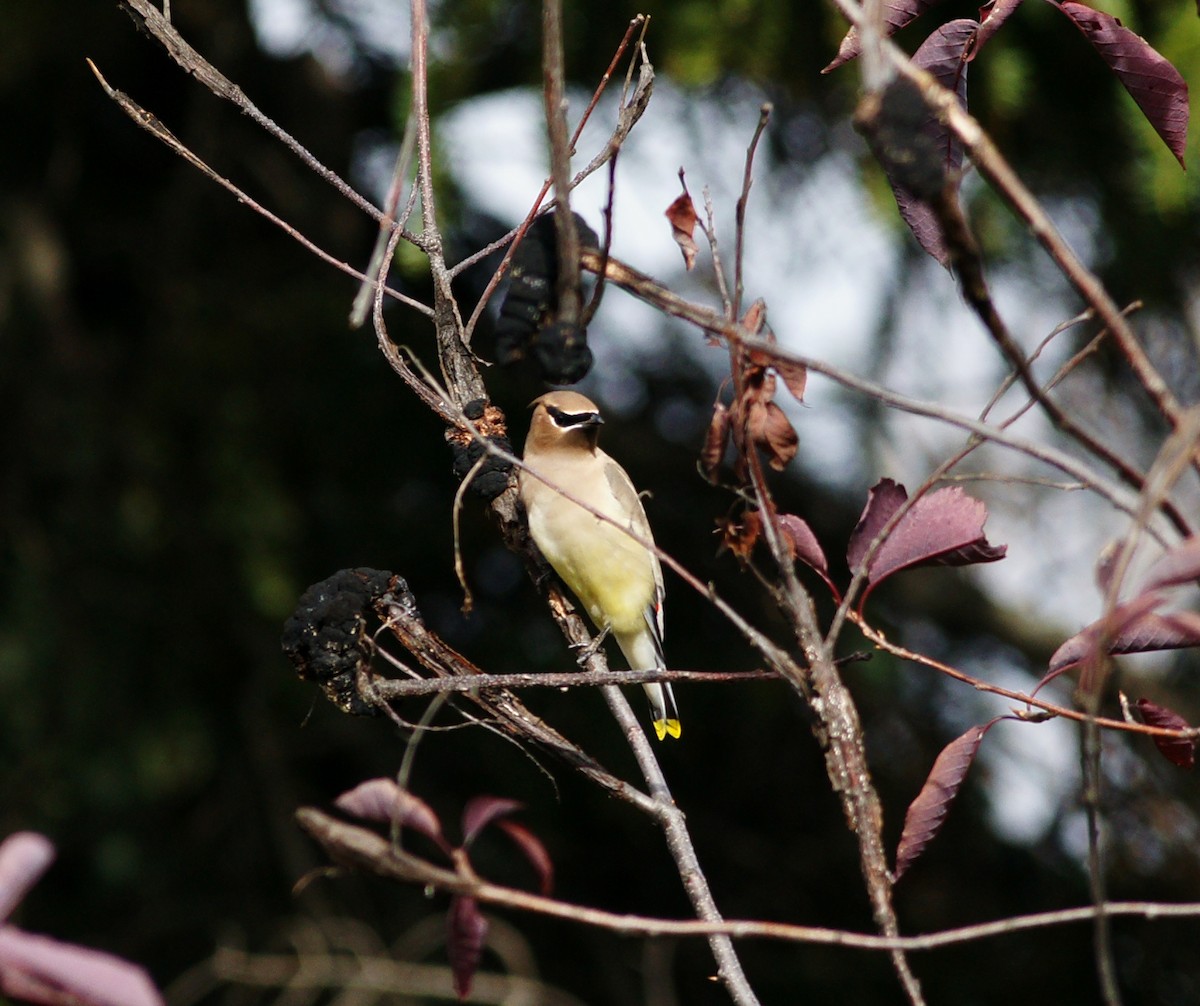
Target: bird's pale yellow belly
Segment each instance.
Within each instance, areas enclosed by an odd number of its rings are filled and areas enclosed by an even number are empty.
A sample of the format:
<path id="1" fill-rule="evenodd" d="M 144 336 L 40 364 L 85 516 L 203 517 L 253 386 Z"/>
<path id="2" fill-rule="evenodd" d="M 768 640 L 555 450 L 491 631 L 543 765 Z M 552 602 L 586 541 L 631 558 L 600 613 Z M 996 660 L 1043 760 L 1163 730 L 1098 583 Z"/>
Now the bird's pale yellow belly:
<path id="1" fill-rule="evenodd" d="M 585 608 L 596 625 L 602 628 L 607 624 L 617 633 L 634 633 L 643 629 L 646 609 L 653 604 L 656 589 L 653 562 L 649 552 L 617 528 L 577 506 L 572 505 L 552 508 L 538 507 L 529 513 L 530 530 L 547 560 Z"/>

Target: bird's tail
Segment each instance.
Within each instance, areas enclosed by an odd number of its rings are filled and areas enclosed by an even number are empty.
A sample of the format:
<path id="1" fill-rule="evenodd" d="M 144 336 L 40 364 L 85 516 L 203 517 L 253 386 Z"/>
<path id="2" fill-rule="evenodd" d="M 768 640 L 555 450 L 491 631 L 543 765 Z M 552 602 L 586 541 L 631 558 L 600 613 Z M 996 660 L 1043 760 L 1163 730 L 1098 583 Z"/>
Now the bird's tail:
<path id="1" fill-rule="evenodd" d="M 681 723 L 670 683 L 648 683 L 643 686 L 650 703 L 653 724 L 658 740 L 663 740 L 668 736 L 678 739 L 681 735 Z"/>

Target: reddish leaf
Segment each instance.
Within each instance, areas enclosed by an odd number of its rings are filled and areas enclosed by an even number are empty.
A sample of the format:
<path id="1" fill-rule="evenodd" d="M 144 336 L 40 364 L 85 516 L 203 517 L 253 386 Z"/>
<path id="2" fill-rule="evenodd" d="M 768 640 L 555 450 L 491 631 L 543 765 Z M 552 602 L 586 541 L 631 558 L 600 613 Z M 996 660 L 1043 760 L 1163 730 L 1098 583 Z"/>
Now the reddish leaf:
<path id="1" fill-rule="evenodd" d="M 1192 726 L 1179 715 L 1171 710 L 1156 704 L 1144 698 L 1136 700 L 1136 707 L 1144 722 L 1151 726 L 1176 730 L 1189 730 Z M 1184 738 L 1175 738 L 1155 735 L 1152 739 L 1163 756 L 1175 765 L 1190 770 L 1195 766 L 1195 742 Z"/>
<path id="2" fill-rule="evenodd" d="M 730 411 L 719 401 L 714 406 L 712 418 L 706 434 L 700 457 L 701 468 L 710 483 L 717 484 L 717 475 L 728 443 L 730 428 Z"/>
<path id="3" fill-rule="evenodd" d="M 945 268 L 949 269 L 949 253 L 944 240 L 941 225 L 936 214 L 927 202 L 919 198 L 900 186 L 892 184 L 889 180 L 900 216 L 919 245 L 927 254 Z"/>
<path id="4" fill-rule="evenodd" d="M 786 536 L 793 556 L 823 575 L 828 573 L 827 560 L 815 535 L 808 524 L 801 518 L 788 514 L 778 516 L 778 522 Z"/>
<path id="5" fill-rule="evenodd" d="M 52 843 L 42 835 L 31 832 L 17 832 L 6 838 L 0 845 L 0 922 L 7 918 L 53 861 L 55 853 Z"/>
<path id="6" fill-rule="evenodd" d="M 489 796 L 480 796 L 471 798 L 464 808 L 461 821 L 464 847 L 470 845 L 481 830 L 498 817 L 512 813 L 523 808 L 524 804 L 513 800 Z"/>
<path id="7" fill-rule="evenodd" d="M 996 561 L 1006 556 L 1006 546 L 993 546 L 986 539 L 983 529 L 987 516 L 986 506 L 956 486 L 935 491 L 917 500 L 898 522 L 878 548 L 868 567 L 868 588 L 864 591 L 861 606 L 872 589 L 889 576 L 903 569 L 931 565 L 953 566 Z M 903 487 L 885 478 L 873 488 L 863 515 L 851 536 L 848 555 L 851 571 L 857 572 L 863 561 L 867 548 L 908 496 Z"/>
<path id="8" fill-rule="evenodd" d="M 968 55 L 979 29 L 979 23 L 972 19 L 955 19 L 941 26 L 929 36 L 912 57 L 912 63 L 929 72 L 943 87 L 956 95 L 964 110 L 967 106 L 966 94 Z M 931 111 L 922 129 L 943 149 L 947 171 L 957 171 L 962 164 L 963 146 Z"/>
<path id="9" fill-rule="evenodd" d="M 974 726 L 943 749 L 938 756 L 922 789 L 907 811 L 901 838 L 896 852 L 895 881 L 899 880 L 939 831 L 975 757 L 985 733 L 998 720 L 993 720 L 986 724 Z"/>
<path id="10" fill-rule="evenodd" d="M 62 942 L 45 936 L 26 933 L 12 926 L 0 927 L 0 992 L 26 1001 L 54 1006 L 162 1006 L 163 1000 L 143 968 L 112 955 Z"/>
<path id="11" fill-rule="evenodd" d="M 691 197 L 686 190 L 664 211 L 672 227 L 672 236 L 680 248 L 685 262 L 685 267 L 689 272 L 693 267 L 698 248 L 694 239 L 694 232 L 698 219 Z"/>
<path id="12" fill-rule="evenodd" d="M 1056 5 L 1081 32 L 1125 87 L 1156 131 L 1183 167 L 1189 113 L 1187 84 L 1172 64 L 1162 56 L 1143 38 L 1123 26 L 1117 18 L 1072 0 L 1066 0 Z"/>
<path id="13" fill-rule="evenodd" d="M 975 43 L 967 57 L 969 61 L 974 60 L 983 46 L 998 30 L 1007 19 L 1021 4 L 1024 0 L 988 0 L 980 10 L 980 26 Z"/>
<path id="14" fill-rule="evenodd" d="M 1192 612 L 1177 612 L 1165 615 L 1150 613 L 1138 613 L 1126 618 L 1127 610 L 1142 603 L 1154 605 L 1162 603 L 1162 599 L 1153 595 L 1144 595 L 1135 602 L 1120 606 L 1114 612 L 1114 617 L 1123 619 L 1118 629 L 1109 628 L 1111 638 L 1104 652 L 1117 655 L 1178 649 L 1200 646 L 1200 615 Z M 1092 624 L 1062 644 L 1051 657 L 1047 674 L 1056 674 L 1083 663 L 1093 655 L 1104 626 L 1102 620 Z"/>
<path id="15" fill-rule="evenodd" d="M 884 0 L 883 9 L 886 36 L 890 36 L 914 20 L 927 10 L 939 4 L 943 0 Z M 837 56 L 821 72 L 826 74 L 861 54 L 861 42 L 857 27 L 852 26 L 840 44 Z"/>
<path id="16" fill-rule="evenodd" d="M 761 532 L 762 526 L 761 518 L 757 511 L 747 511 L 742 514 L 740 521 L 730 518 L 718 518 L 716 522 L 722 537 L 721 546 L 731 552 L 740 559 L 744 560 L 748 559 Z"/>
<path id="17" fill-rule="evenodd" d="M 360 784 L 355 788 L 340 795 L 335 801 L 335 806 L 345 813 L 370 821 L 412 828 L 445 847 L 439 819 L 429 805 L 402 788 L 391 778 L 377 778 Z"/>
<path id="18" fill-rule="evenodd" d="M 891 479 L 885 477 L 869 490 L 867 503 L 850 537 L 847 552 L 847 562 L 852 573 L 858 572 L 868 547 L 879 534 L 895 512 L 907 499 L 906 489 Z"/>
<path id="19" fill-rule="evenodd" d="M 455 991 L 461 1002 L 470 995 L 471 987 L 481 959 L 488 928 L 487 922 L 474 899 L 466 896 L 455 895 L 450 902 L 447 920 L 447 951 L 453 976 Z"/>
<path id="20" fill-rule="evenodd" d="M 1146 581 L 1142 588 L 1143 592 L 1191 583 L 1200 579 L 1200 536 L 1191 536 L 1167 551 L 1153 564 L 1147 574 Z"/>
<path id="21" fill-rule="evenodd" d="M 794 515 L 782 514 L 778 516 L 778 523 L 784 534 L 792 556 L 816 571 L 829 588 L 836 599 L 840 600 L 840 593 L 828 574 L 828 565 L 826 557 L 816 537 L 808 524 L 802 519 Z"/>
<path id="22" fill-rule="evenodd" d="M 543 843 L 526 827 L 516 822 L 508 820 L 498 820 L 495 825 L 506 833 L 520 849 L 538 874 L 540 893 L 548 897 L 552 889 L 554 872 L 553 863 Z"/>
<path id="23" fill-rule="evenodd" d="M 967 107 L 966 90 L 968 60 L 979 28 L 978 22 L 970 19 L 956 19 L 940 27 L 926 39 L 911 59 L 914 64 L 928 71 L 940 84 L 956 94 L 963 108 Z M 943 238 L 941 224 L 930 205 L 888 174 L 901 217 L 923 249 L 944 266 L 948 266 L 948 253 Z M 929 111 L 920 127 L 920 131 L 931 139 L 940 153 L 946 177 L 962 168 L 963 146 L 936 115 Z"/>

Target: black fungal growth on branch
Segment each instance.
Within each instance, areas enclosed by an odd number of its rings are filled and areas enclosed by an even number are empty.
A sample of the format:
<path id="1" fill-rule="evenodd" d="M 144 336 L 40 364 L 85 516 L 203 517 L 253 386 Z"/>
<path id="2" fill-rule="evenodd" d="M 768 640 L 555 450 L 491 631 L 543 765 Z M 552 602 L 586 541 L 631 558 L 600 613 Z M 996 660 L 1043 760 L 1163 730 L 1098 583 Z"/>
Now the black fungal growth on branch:
<path id="1" fill-rule="evenodd" d="M 295 611 L 285 622 L 281 643 L 284 651 L 301 679 L 314 682 L 339 709 L 354 715 L 377 715 L 378 705 L 362 694 L 359 683 L 360 672 L 368 673 L 375 646 L 367 629 L 367 619 L 379 601 L 388 597 L 415 609 L 415 602 L 404 580 L 390 572 L 365 567 L 340 571 L 306 589 Z"/>
<path id="2" fill-rule="evenodd" d="M 538 216 L 532 223 L 512 259 L 509 288 L 502 303 L 496 329 L 496 359 L 500 364 L 507 365 L 523 359 L 532 360 L 542 378 L 551 384 L 570 384 L 581 380 L 591 368 L 593 357 L 587 343 L 586 330 L 574 323 L 557 318 L 557 288 L 559 267 L 554 213 Z M 598 236 L 578 213 L 573 215 L 581 248 L 599 249 Z"/>
<path id="3" fill-rule="evenodd" d="M 463 414 L 470 420 L 478 434 L 465 427 L 449 427 L 445 434 L 453 455 L 453 472 L 460 481 L 471 475 L 469 489 L 488 503 L 505 490 L 510 482 L 512 465 L 506 458 L 488 451 L 489 444 L 511 456 L 513 452 L 507 433 L 503 413 L 484 399 L 477 399 L 465 404 Z"/>

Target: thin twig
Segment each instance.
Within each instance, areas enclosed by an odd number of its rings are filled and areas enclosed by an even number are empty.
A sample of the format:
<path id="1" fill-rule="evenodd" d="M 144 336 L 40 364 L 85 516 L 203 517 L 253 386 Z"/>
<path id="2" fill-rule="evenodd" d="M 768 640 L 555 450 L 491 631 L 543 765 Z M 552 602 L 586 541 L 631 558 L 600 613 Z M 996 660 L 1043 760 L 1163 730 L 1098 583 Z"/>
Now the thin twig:
<path id="1" fill-rule="evenodd" d="M 911 650 L 888 639 L 884 633 L 870 625 L 861 615 L 851 612 L 850 618 L 868 640 L 884 651 L 898 658 L 928 667 L 980 691 L 1015 701 L 1026 707 L 1041 710 L 1047 714 L 1080 723 L 1088 722 L 1089 713 L 1051 702 L 1033 695 L 986 682 L 939 660 Z M 1090 718 L 1101 728 L 1166 739 L 1200 740 L 1200 728 L 1178 730 L 1121 719 L 1094 716 Z M 1019 709 L 1013 709 L 1014 714 L 1021 718 L 1028 718 L 1028 714 Z"/>
<path id="2" fill-rule="evenodd" d="M 735 277 L 733 301 L 732 318 L 736 318 L 740 315 L 744 289 L 743 275 L 744 271 L 745 219 L 749 195 L 753 180 L 753 164 L 758 144 L 774 109 L 770 102 L 761 105 L 758 123 L 746 153 L 742 189 L 736 204 L 735 247 Z"/>
<path id="3" fill-rule="evenodd" d="M 285 221 L 264 207 L 236 185 L 218 173 L 185 145 L 152 113 L 146 110 L 125 93 L 111 87 L 94 62 L 88 59 L 87 63 L 108 97 L 118 104 L 133 121 L 165 144 L 194 167 L 227 190 L 240 202 L 272 223 L 297 242 L 331 266 L 361 281 L 370 282 L 371 278 L 345 262 L 337 260 Z M 386 288 L 387 295 L 423 314 L 432 316 L 434 311 L 426 305 L 391 288 Z M 142 2 L 142 0 L 128 0 L 128 2 Z"/>
<path id="4" fill-rule="evenodd" d="M 452 278 L 476 262 L 481 260 L 507 244 L 508 250 L 477 302 L 465 327 L 464 338 L 469 343 L 486 304 L 506 273 L 522 237 L 536 215 L 552 184 L 552 178 L 547 178 L 522 223 L 501 238 L 457 263 L 449 272 Z M 584 128 L 625 51 L 635 30 L 641 25 L 643 34 L 650 18 L 639 14 L 630 23 L 623 38 L 572 136 L 569 148 L 572 155 Z M 575 186 L 616 153 L 628 132 L 640 116 L 630 118 L 625 115 L 626 106 L 622 105 L 617 125 L 604 150 L 609 155 L 596 164 L 596 159 L 571 181 L 571 187 Z"/>

